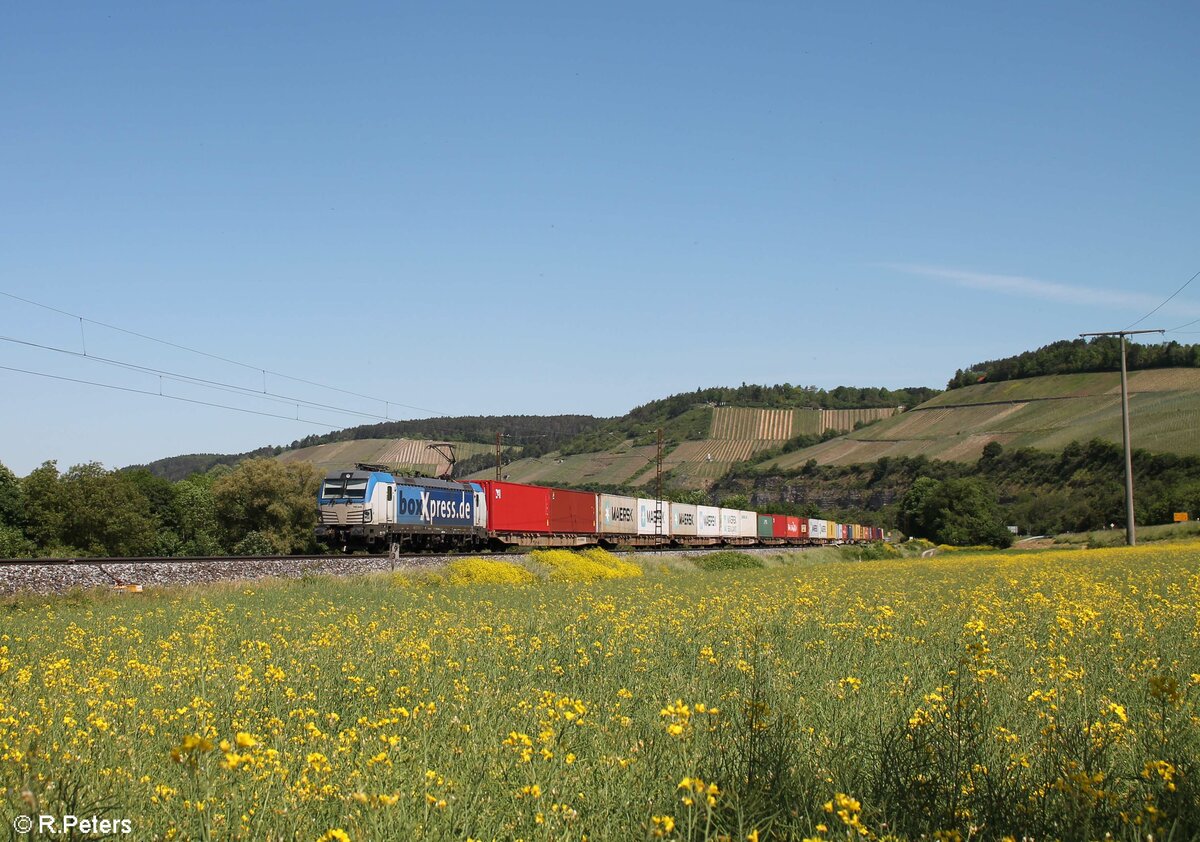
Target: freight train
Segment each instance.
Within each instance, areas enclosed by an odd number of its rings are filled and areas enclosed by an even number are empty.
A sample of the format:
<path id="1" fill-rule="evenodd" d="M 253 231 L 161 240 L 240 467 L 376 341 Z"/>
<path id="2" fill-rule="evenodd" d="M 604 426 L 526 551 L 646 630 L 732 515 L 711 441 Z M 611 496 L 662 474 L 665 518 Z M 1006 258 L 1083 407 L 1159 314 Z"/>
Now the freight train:
<path id="1" fill-rule="evenodd" d="M 875 541 L 884 539 L 882 528 L 732 509 L 489 480 L 454 481 L 396 476 L 384 470 L 359 470 L 328 473 L 318 493 L 318 539 L 344 551 L 363 549 L 377 551 L 395 545 L 404 550 L 501 550 L 509 547 L 662 546 L 801 546 Z"/>

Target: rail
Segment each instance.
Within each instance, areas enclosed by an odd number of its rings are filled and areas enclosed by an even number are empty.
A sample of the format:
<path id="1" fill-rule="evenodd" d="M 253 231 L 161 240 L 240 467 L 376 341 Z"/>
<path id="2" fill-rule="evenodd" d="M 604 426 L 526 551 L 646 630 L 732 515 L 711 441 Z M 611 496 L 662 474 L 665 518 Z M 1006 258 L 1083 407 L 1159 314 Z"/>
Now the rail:
<path id="1" fill-rule="evenodd" d="M 390 553 L 380 554 L 348 555 L 315 555 L 257 556 L 186 556 L 164 557 L 110 557 L 28 558 L 0 559 L 0 567 L 9 566 L 72 566 L 170 564 L 199 564 L 214 563 L 324 561 L 331 560 L 375 559 L 388 558 Z M 418 556 L 403 555 L 399 558 Z"/>
<path id="2" fill-rule="evenodd" d="M 280 562 L 377 560 L 384 559 L 427 559 L 446 558 L 463 555 L 480 555 L 480 551 L 460 551 L 456 552 L 333 554 L 322 555 L 306 554 L 297 555 L 215 556 L 123 557 L 56 557 L 0 559 L 0 567 L 27 566 L 87 566 L 110 565 L 191 564 Z M 717 544 L 680 547 L 663 546 L 641 548 L 641 552 L 649 553 L 667 551 L 688 553 L 726 550 L 729 546 Z M 771 545 L 766 547 L 738 546 L 733 548 L 745 551 L 758 549 L 779 550 L 781 546 Z M 621 550 L 616 555 L 638 554 L 638 550 Z M 790 549 L 806 549 L 800 545 L 792 545 Z M 484 551 L 488 555 L 496 554 Z"/>

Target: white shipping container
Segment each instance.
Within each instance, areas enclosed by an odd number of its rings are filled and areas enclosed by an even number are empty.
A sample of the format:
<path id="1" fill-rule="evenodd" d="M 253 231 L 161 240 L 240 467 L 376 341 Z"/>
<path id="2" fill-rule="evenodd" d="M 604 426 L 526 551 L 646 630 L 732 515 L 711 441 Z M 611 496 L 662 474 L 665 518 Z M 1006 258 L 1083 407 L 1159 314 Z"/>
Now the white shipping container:
<path id="1" fill-rule="evenodd" d="M 738 530 L 739 514 L 738 510 L 720 508 L 720 535 L 724 538 L 734 538 L 738 536 Z"/>
<path id="2" fill-rule="evenodd" d="M 654 499 L 640 498 L 637 500 L 638 514 L 638 525 L 637 534 L 642 535 L 658 535 L 669 536 L 670 514 L 670 503 L 665 500 L 661 501 L 661 511 L 659 508 L 660 502 Z"/>
<path id="3" fill-rule="evenodd" d="M 720 509 L 712 506 L 697 506 L 697 535 L 704 537 L 716 537 L 720 535 Z"/>
<path id="4" fill-rule="evenodd" d="M 672 535 L 694 536 L 698 534 L 698 527 L 699 519 L 697 513 L 697 505 L 672 503 L 670 508 L 671 516 L 669 521 Z"/>
<path id="5" fill-rule="evenodd" d="M 819 519 L 809 519 L 809 538 L 822 540 L 827 538 L 826 521 Z"/>
<path id="6" fill-rule="evenodd" d="M 757 513 L 749 511 L 738 511 L 738 532 L 737 534 L 739 538 L 757 538 Z"/>
<path id="7" fill-rule="evenodd" d="M 600 513 L 598 520 L 598 527 L 600 534 L 611 534 L 626 535 L 637 534 L 637 511 L 638 501 L 634 498 L 605 494 L 601 494 L 599 499 Z"/>

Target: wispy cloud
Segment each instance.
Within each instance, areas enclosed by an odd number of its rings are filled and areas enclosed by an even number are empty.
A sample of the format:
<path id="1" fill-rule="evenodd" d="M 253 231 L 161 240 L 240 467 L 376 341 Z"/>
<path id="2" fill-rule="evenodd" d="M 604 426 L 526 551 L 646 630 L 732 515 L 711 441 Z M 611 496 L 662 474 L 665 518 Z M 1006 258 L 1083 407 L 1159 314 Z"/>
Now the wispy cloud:
<path id="1" fill-rule="evenodd" d="M 1155 295 L 1108 290 L 1061 283 L 1020 276 L 976 272 L 945 267 L 915 264 L 882 264 L 888 268 L 908 274 L 947 282 L 964 287 L 995 292 L 1007 295 L 1122 311 L 1131 319 L 1138 318 L 1161 304 L 1164 298 Z M 1172 302 L 1171 311 L 1174 316 L 1200 316 L 1200 306 Z"/>

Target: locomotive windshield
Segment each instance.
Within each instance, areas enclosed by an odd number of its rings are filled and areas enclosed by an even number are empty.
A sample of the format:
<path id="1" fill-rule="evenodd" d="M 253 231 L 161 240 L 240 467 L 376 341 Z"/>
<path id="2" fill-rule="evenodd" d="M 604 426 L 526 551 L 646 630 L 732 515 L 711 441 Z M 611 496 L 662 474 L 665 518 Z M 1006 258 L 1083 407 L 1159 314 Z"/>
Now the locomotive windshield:
<path id="1" fill-rule="evenodd" d="M 321 498 L 337 498 L 364 499 L 365 497 L 368 480 L 364 478 L 360 479 L 350 478 L 330 478 L 325 480 L 321 493 Z"/>

